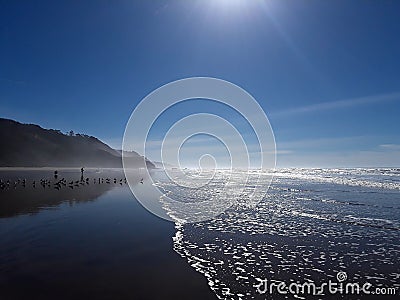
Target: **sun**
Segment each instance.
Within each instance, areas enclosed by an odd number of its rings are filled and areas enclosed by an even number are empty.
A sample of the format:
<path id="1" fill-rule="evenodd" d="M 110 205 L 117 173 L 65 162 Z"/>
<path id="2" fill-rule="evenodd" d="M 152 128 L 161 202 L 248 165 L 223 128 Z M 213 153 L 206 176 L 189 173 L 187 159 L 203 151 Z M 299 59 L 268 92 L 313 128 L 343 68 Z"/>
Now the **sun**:
<path id="1" fill-rule="evenodd" d="M 227 8 L 240 6 L 245 5 L 248 0 L 247 1 L 245 0 L 211 0 L 211 2 L 216 3 L 214 4 L 219 5 Z"/>
<path id="2" fill-rule="evenodd" d="M 257 8 L 260 4 L 265 4 L 265 1 L 259 0 L 208 0 L 208 5 L 211 9 L 222 12 L 224 14 L 228 13 L 229 14 L 237 14 L 246 13 Z"/>

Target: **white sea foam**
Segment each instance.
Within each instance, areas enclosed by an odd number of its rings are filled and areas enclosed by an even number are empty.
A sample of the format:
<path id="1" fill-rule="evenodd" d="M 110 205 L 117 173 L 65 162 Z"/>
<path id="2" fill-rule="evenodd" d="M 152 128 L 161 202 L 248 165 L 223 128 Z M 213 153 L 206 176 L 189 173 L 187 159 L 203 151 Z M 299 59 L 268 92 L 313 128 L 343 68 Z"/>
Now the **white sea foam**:
<path id="1" fill-rule="evenodd" d="M 206 277 L 210 287 L 220 299 L 251 299 L 258 295 L 254 286 L 257 282 L 257 278 L 267 278 L 271 280 L 299 280 L 320 281 L 335 278 L 335 274 L 341 270 L 346 270 L 356 279 L 362 282 L 366 280 L 374 284 L 400 287 L 398 268 L 398 263 L 400 256 L 400 195 L 396 190 L 399 185 L 399 171 L 395 169 L 343 169 L 327 170 L 285 169 L 278 172 L 270 190 L 256 207 L 247 205 L 245 193 L 238 192 L 233 184 L 229 189 L 229 195 L 233 203 L 230 208 L 211 220 L 195 223 L 176 222 L 176 233 L 173 239 L 175 251 L 187 260 L 191 266 Z M 214 181 L 206 188 L 197 190 L 193 193 L 185 194 L 188 190 L 174 189 L 167 181 L 159 184 L 172 193 L 179 193 L 181 201 L 194 201 L 205 198 L 214 197 L 218 201 L 215 191 L 223 182 L 221 173 L 219 181 Z M 164 203 L 169 214 L 174 215 L 173 206 Z M 240 182 L 240 172 L 236 172 L 235 177 Z M 259 175 L 260 171 L 253 171 Z M 252 186 L 251 181 L 246 184 Z M 388 177 L 392 178 L 391 184 Z"/>

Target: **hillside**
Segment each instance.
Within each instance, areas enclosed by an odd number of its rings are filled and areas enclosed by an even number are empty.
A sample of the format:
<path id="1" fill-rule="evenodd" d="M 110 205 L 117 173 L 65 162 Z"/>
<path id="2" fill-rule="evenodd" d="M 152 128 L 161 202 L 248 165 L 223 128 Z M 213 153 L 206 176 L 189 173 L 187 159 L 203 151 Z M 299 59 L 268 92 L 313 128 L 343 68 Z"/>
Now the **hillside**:
<path id="1" fill-rule="evenodd" d="M 121 152 L 114 149 L 92 136 L 77 134 L 65 134 L 58 130 L 46 129 L 34 124 L 24 124 L 8 119 L 0 118 L 0 139 L 2 142 L 0 149 L 0 167 L 83 167 L 122 167 Z M 133 167 L 144 167 L 144 158 L 134 151 L 129 153 L 130 160 L 129 165 Z M 146 166 L 150 168 L 155 168 L 154 164 L 146 159 Z"/>

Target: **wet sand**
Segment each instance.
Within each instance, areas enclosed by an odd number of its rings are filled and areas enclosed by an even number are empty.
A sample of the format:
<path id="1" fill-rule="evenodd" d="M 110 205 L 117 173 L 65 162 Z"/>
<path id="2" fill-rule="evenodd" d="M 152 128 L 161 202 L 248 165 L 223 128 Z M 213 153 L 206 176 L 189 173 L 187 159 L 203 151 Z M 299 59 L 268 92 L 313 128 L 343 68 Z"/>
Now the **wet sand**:
<path id="1" fill-rule="evenodd" d="M 85 170 L 83 183 L 79 169 L 58 169 L 58 178 L 54 178 L 54 169 L 28 170 L 9 170 L 0 170 L 0 178 L 4 182 L 10 179 L 10 188 L 0 190 L 0 299 L 10 300 L 23 299 L 216 299 L 209 288 L 206 279 L 189 266 L 173 249 L 172 237 L 175 233 L 174 224 L 156 217 L 145 210 L 134 198 L 124 181 L 123 171 L 117 169 L 101 170 Z M 65 177 L 66 184 L 57 189 L 57 182 Z M 49 180 L 43 187 L 40 183 L 40 179 Z M 20 182 L 14 188 L 14 184 L 20 178 Z M 140 174 L 138 174 L 138 184 L 140 184 Z M 35 188 L 32 181 L 36 181 Z"/>

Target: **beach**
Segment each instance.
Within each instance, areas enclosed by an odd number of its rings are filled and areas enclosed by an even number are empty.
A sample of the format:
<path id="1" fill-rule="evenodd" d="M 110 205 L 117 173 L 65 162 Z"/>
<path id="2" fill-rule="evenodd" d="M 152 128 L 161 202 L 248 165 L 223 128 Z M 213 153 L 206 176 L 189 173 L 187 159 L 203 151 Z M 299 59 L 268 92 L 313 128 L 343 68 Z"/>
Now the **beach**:
<path id="1" fill-rule="evenodd" d="M 157 218 L 145 210 L 134 198 L 126 184 L 118 183 L 123 176 L 122 170 L 85 170 L 84 175 L 91 179 L 89 184 L 79 185 L 72 189 L 67 186 L 60 190 L 54 189 L 54 167 L 43 170 L 7 170 L 0 173 L 2 181 L 26 178 L 26 188 L 21 184 L 15 189 L 1 190 L 0 239 L 0 299 L 10 300 L 21 299 L 214 299 L 215 297 L 207 285 L 206 279 L 194 270 L 173 251 L 172 238 L 175 232 L 173 223 Z M 64 177 L 80 181 L 80 169 L 58 169 L 58 180 Z M 43 187 L 39 184 L 34 190 L 32 183 L 34 179 L 46 178 L 52 182 L 50 186 Z M 112 178 L 111 183 L 95 184 L 91 181 L 96 177 Z M 114 184 L 113 178 L 118 176 L 118 182 Z"/>
<path id="2" fill-rule="evenodd" d="M 194 223 L 170 222 L 153 215 L 136 200 L 125 182 L 122 169 L 101 169 L 85 170 L 82 181 L 79 169 L 59 170 L 55 180 L 53 170 L 8 170 L 1 172 L 2 183 L 10 179 L 10 187 L 1 191 L 0 236 L 0 283 L 1 299 L 85 299 L 91 297 L 99 299 L 284 299 L 293 297 L 268 288 L 267 284 L 314 284 L 317 288 L 329 281 L 340 283 L 338 275 L 346 277 L 342 283 L 370 284 L 372 290 L 390 288 L 397 293 L 400 286 L 399 260 L 400 256 L 400 195 L 400 173 L 398 169 L 291 169 L 274 170 L 274 179 L 270 187 L 267 179 L 271 174 L 267 171 L 234 171 L 235 180 L 242 181 L 245 175 L 250 177 L 248 184 L 261 177 L 260 186 L 265 182 L 265 196 L 255 207 L 243 205 L 244 196 L 237 194 L 239 202 L 213 218 Z M 177 189 L 174 183 L 164 179 L 156 183 L 172 195 L 179 193 L 180 201 L 201 201 L 208 199 L 210 190 L 222 188 L 225 171 L 220 170 L 210 184 L 197 189 L 195 194 L 189 189 Z M 353 295 L 325 290 L 318 296 L 298 292 L 296 298 L 352 299 Z M 147 182 L 142 185 L 142 174 L 137 172 L 136 191 L 149 189 Z M 49 177 L 48 185 L 33 187 L 32 181 Z M 60 189 L 56 183 L 65 176 L 67 184 Z M 356 298 L 369 299 L 375 296 L 358 293 Z M 175 215 L 170 206 L 164 206 L 168 215 Z M 235 188 L 230 186 L 229 195 L 235 195 Z M 385 295 L 385 299 L 395 298 L 395 295 Z"/>

